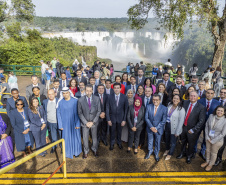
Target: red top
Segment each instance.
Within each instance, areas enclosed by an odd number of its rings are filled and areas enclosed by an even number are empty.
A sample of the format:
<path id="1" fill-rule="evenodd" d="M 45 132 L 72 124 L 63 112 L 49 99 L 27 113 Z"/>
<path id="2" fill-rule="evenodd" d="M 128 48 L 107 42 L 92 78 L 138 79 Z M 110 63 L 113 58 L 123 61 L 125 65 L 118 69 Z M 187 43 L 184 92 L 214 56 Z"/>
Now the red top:
<path id="1" fill-rule="evenodd" d="M 125 94 L 125 87 L 122 83 L 121 85 L 121 89 L 120 93 Z M 113 88 L 113 83 L 111 86 L 112 90 Z"/>
<path id="2" fill-rule="evenodd" d="M 73 87 L 68 88 L 70 89 L 74 96 L 75 96 L 75 93 L 78 92 L 78 88 L 77 87 L 71 88 Z"/>

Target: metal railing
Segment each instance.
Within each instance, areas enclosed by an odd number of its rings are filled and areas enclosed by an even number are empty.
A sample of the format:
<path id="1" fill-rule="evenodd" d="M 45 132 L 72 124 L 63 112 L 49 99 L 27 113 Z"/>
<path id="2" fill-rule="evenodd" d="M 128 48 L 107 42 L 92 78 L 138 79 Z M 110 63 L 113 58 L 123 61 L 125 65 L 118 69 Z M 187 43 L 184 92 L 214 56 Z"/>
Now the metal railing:
<path id="1" fill-rule="evenodd" d="M 64 139 L 61 139 L 44 147 L 29 155 L 13 163 L 8 166 L 4 167 L 5 168 L 0 169 L 0 175 L 1 175 L 9 171 L 20 165 L 33 158 L 50 148 L 51 148 L 56 145 L 60 143 L 62 143 L 63 160 L 63 162 L 61 164 L 50 176 L 43 184 L 46 184 L 49 179 L 63 166 L 63 178 L 67 178 L 66 166 L 66 162 L 65 147 L 65 143 Z M 1 176 L 0 177 L 1 179 Z"/>

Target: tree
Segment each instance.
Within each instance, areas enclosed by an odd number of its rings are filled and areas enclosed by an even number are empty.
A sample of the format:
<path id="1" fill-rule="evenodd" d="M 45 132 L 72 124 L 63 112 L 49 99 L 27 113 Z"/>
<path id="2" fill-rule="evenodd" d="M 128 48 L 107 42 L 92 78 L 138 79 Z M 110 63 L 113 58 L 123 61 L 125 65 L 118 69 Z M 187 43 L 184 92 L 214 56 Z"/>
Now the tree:
<path id="1" fill-rule="evenodd" d="M 219 15 L 219 5 L 216 0 L 139 0 L 139 3 L 134 5 L 129 9 L 127 13 L 129 17 L 129 21 L 133 29 L 139 29 L 143 28 L 147 21 L 148 16 L 151 11 L 155 17 L 159 19 L 160 26 L 164 27 L 166 29 L 170 32 L 173 32 L 177 38 L 182 40 L 184 36 L 184 28 L 187 23 L 192 28 L 194 21 L 199 23 L 200 26 L 207 25 L 214 39 L 214 51 L 212 59 L 212 64 L 215 68 L 220 65 L 223 60 L 226 40 L 226 6 L 224 7 L 222 16 Z"/>

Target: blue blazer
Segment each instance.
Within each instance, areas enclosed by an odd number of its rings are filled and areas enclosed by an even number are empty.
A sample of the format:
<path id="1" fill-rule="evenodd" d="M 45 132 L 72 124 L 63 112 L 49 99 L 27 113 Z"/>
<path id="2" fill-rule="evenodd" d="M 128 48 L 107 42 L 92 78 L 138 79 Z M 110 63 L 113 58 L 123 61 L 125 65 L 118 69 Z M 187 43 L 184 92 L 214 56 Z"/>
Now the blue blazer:
<path id="1" fill-rule="evenodd" d="M 107 121 L 111 121 L 113 123 L 121 123 L 122 121 L 126 121 L 128 106 L 128 100 L 125 94 L 120 93 L 120 99 L 119 97 L 118 108 L 116 105 L 115 98 L 115 94 L 113 94 L 109 96 L 108 97 L 106 108 L 106 117 Z"/>
<path id="2" fill-rule="evenodd" d="M 59 80 L 60 85 L 59 86 L 60 89 L 62 89 L 62 80 Z M 66 86 L 69 87 L 69 80 L 66 79 Z"/>
<path id="3" fill-rule="evenodd" d="M 18 109 L 12 109 L 10 115 L 10 119 L 12 126 L 14 130 L 15 140 L 17 151 L 25 151 L 26 147 L 25 146 L 25 138 L 23 133 L 22 133 L 24 130 L 24 120 L 23 118 L 17 110 Z M 24 107 L 24 112 L 30 124 L 30 121 L 28 115 L 28 107 Z M 30 137 L 31 142 L 32 146 L 34 142 L 33 137 L 30 131 L 28 133 Z"/>
<path id="4" fill-rule="evenodd" d="M 30 121 L 30 131 L 40 131 L 42 125 L 41 120 L 39 116 L 39 114 L 34 114 L 29 108 L 28 112 L 28 116 Z M 43 118 L 46 124 L 47 122 L 47 116 L 43 107 L 41 106 L 39 106 L 40 110 L 40 112 L 39 110 L 41 118 Z"/>
<path id="5" fill-rule="evenodd" d="M 14 97 L 11 97 L 7 99 L 6 108 L 6 109 L 8 116 L 12 110 L 16 108 L 14 99 L 12 98 Z M 23 99 L 22 100 L 24 104 L 24 107 L 28 107 L 28 103 L 25 97 L 21 96 L 19 96 L 19 99 Z"/>
<path id="6" fill-rule="evenodd" d="M 174 83 L 170 81 L 170 80 L 169 78 L 166 89 L 169 94 L 169 90 L 170 91 L 172 85 L 174 85 Z M 163 80 L 159 80 L 157 86 L 156 84 L 156 89 L 160 83 L 163 83 Z"/>
<path id="7" fill-rule="evenodd" d="M 151 131 L 150 128 L 152 127 L 156 127 L 157 130 L 160 135 L 162 135 L 164 130 L 164 126 L 166 122 L 167 118 L 168 108 L 160 104 L 158 108 L 155 117 L 154 114 L 154 104 L 149 104 L 146 108 L 145 119 L 147 126 L 147 131 Z"/>
<path id="8" fill-rule="evenodd" d="M 129 85 L 127 85 L 125 92 L 126 95 L 127 93 L 127 92 L 130 88 L 131 90 L 131 84 Z M 138 85 L 136 85 L 136 90 L 137 92 Z"/>
<path id="9" fill-rule="evenodd" d="M 220 105 L 220 102 L 215 99 L 212 99 L 212 102 L 208 112 L 207 111 L 206 109 L 206 122 L 207 120 L 208 119 L 210 114 L 213 114 L 214 111 L 217 106 Z M 202 104 L 205 108 L 207 107 L 206 100 L 206 98 L 202 98 L 199 100 L 197 101 Z"/>

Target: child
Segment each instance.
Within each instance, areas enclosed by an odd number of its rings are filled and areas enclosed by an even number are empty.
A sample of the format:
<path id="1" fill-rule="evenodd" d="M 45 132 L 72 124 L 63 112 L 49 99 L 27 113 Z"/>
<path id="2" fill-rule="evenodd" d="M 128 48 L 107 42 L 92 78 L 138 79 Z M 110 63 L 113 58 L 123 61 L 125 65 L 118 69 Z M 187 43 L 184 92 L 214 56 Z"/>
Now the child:
<path id="1" fill-rule="evenodd" d="M 10 88 L 11 89 L 15 88 L 18 89 L 17 78 L 14 74 L 13 72 L 9 72 L 8 84 Z"/>
<path id="2" fill-rule="evenodd" d="M 0 79 L 3 78 L 4 78 L 3 72 L 4 74 L 4 69 L 2 68 L 0 68 Z"/>
<path id="3" fill-rule="evenodd" d="M 67 80 L 71 80 L 70 68 L 71 67 L 67 66 L 66 71 L 65 70 Z"/>

